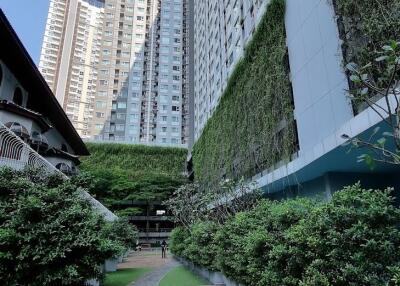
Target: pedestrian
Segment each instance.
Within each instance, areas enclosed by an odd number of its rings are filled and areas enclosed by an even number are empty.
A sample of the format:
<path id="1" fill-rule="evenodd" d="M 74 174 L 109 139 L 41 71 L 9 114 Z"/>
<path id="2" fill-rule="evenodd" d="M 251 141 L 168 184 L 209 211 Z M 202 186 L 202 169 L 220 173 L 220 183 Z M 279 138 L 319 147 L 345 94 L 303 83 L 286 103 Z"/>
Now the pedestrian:
<path id="1" fill-rule="evenodd" d="M 163 240 L 161 244 L 162 252 L 162 258 L 166 258 L 167 244 L 165 240 Z"/>

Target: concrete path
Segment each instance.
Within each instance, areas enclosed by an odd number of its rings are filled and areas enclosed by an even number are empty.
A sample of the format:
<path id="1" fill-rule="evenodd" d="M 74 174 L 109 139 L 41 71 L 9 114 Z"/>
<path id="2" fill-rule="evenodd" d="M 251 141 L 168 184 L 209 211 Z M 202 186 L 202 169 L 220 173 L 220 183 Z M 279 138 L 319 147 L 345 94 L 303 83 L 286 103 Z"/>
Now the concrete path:
<path id="1" fill-rule="evenodd" d="M 162 278 L 170 271 L 174 268 L 182 264 L 179 263 L 179 262 L 173 259 L 169 259 L 165 264 L 155 269 L 144 276 L 129 286 L 158 286 Z"/>

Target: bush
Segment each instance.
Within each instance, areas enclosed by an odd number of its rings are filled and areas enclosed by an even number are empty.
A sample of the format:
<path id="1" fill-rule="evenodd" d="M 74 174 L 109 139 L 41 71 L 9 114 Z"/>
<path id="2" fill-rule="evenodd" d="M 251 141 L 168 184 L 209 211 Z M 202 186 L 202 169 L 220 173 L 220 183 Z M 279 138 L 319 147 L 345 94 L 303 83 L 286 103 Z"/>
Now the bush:
<path id="1" fill-rule="evenodd" d="M 183 255 L 192 261 L 196 261 L 198 264 L 210 269 L 211 270 L 216 270 L 214 261 L 216 250 L 216 246 L 213 242 L 215 241 L 215 236 L 217 229 L 217 225 L 214 223 L 209 221 L 207 222 L 199 222 L 193 225 L 191 229 L 191 235 L 184 240 L 185 246 L 183 253 Z"/>
<path id="2" fill-rule="evenodd" d="M 171 249 L 176 255 L 184 257 L 199 265 L 221 271 L 231 278 L 245 285 L 307 286 L 326 285 L 387 285 L 387 283 L 398 283 L 400 260 L 400 232 L 398 226 L 400 211 L 394 206 L 390 191 L 364 190 L 358 185 L 346 188 L 335 194 L 331 202 L 319 203 L 305 199 L 297 199 L 280 202 L 263 201 L 253 210 L 240 213 L 222 225 L 211 223 L 197 223 L 188 230 L 179 229 L 171 243 Z"/>
<path id="3" fill-rule="evenodd" d="M 107 222 L 103 230 L 102 234 L 106 239 L 110 239 L 115 242 L 122 246 L 121 250 L 119 254 L 122 255 L 130 249 L 134 249 L 137 245 L 138 233 L 136 226 L 130 224 L 128 219 L 124 218 L 121 218 L 113 222 Z"/>
<path id="4" fill-rule="evenodd" d="M 183 253 L 186 247 L 184 242 L 186 238 L 190 237 L 189 232 L 184 228 L 182 227 L 178 227 L 173 230 L 169 239 L 171 252 L 180 257 L 184 257 Z"/>
<path id="5" fill-rule="evenodd" d="M 124 245 L 111 237 L 104 231 L 105 222 L 101 216 L 95 212 L 90 204 L 82 199 L 77 187 L 72 181 L 63 181 L 60 177 L 54 176 L 49 177 L 37 171 L 14 171 L 3 168 L 0 172 L 0 281 L 9 285 L 35 285 L 39 286 L 48 285 L 82 285 L 88 279 L 101 277 L 100 266 L 105 260 L 117 255 L 122 251 Z"/>

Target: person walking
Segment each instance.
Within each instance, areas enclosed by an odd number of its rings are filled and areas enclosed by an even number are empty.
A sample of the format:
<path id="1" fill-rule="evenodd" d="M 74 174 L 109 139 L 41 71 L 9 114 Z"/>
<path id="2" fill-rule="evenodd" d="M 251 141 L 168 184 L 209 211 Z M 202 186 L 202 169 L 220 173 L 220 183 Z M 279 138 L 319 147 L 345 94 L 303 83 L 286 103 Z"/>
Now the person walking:
<path id="1" fill-rule="evenodd" d="M 165 240 L 163 240 L 161 244 L 162 252 L 162 258 L 166 258 L 167 244 Z"/>

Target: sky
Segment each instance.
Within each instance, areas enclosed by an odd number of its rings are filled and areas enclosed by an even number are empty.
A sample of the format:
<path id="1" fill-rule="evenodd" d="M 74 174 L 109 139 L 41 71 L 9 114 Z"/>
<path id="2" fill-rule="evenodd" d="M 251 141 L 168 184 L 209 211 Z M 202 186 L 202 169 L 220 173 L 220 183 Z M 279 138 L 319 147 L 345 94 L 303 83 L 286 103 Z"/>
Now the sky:
<path id="1" fill-rule="evenodd" d="M 0 7 L 3 11 L 16 32 L 35 63 L 39 63 L 41 47 L 44 33 L 48 10 L 50 0 L 0 0 Z"/>

